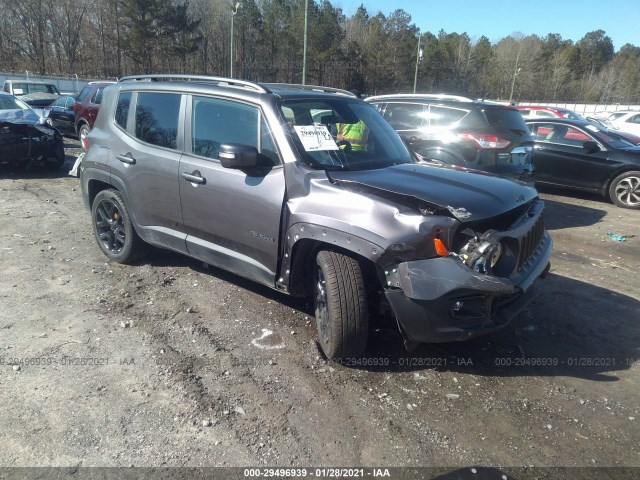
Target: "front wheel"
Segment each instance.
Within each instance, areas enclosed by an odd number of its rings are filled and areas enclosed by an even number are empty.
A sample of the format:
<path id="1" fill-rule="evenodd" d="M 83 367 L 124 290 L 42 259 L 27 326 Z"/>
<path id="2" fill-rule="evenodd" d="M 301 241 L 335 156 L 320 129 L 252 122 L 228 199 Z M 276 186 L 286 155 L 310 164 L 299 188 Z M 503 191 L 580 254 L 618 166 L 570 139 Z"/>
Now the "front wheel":
<path id="1" fill-rule="evenodd" d="M 49 168 L 53 169 L 57 169 L 61 167 L 65 164 L 65 156 L 64 145 L 62 139 L 56 146 L 53 156 L 47 160 L 46 164 Z"/>
<path id="2" fill-rule="evenodd" d="M 315 313 L 320 345 L 324 353 L 329 359 L 352 358 L 361 355 L 365 350 L 368 334 L 368 310 L 365 286 L 359 262 L 351 257 L 332 251 L 320 251 L 317 255 L 314 282 Z"/>
<path id="3" fill-rule="evenodd" d="M 630 172 L 625 172 L 615 178 L 611 183 L 609 189 L 609 197 L 618 207 L 633 209 L 640 209 L 640 171 L 628 171 Z"/>
<path id="4" fill-rule="evenodd" d="M 97 194 L 92 205 L 92 219 L 94 235 L 103 253 L 111 260 L 121 263 L 129 263 L 141 256 L 144 246 L 142 241 L 135 230 L 125 203 L 118 191 L 111 189 L 101 191 Z"/>

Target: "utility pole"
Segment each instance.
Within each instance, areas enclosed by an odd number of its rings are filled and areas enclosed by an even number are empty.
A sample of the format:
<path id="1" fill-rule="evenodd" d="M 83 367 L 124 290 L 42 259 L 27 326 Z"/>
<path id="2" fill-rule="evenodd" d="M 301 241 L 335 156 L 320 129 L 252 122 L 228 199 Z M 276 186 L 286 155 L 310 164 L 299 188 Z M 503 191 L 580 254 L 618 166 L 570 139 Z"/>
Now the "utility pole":
<path id="1" fill-rule="evenodd" d="M 307 72 L 307 52 L 308 30 L 308 1 L 310 0 L 305 0 L 304 28 L 303 53 L 303 63 L 302 80 L 302 84 L 306 86 Z"/>
<path id="2" fill-rule="evenodd" d="M 234 56 L 234 18 L 237 13 L 241 3 L 238 1 L 232 9 L 231 27 L 230 50 L 230 78 L 233 78 Z"/>
<path id="3" fill-rule="evenodd" d="M 518 50 L 514 72 L 511 87 L 510 95 L 509 99 L 509 103 L 511 103 L 513 98 L 514 90 L 516 79 L 516 77 L 520 71 L 521 70 L 518 66 L 520 51 L 521 50 Z"/>
<path id="4" fill-rule="evenodd" d="M 416 58 L 415 74 L 414 79 L 413 94 L 414 92 L 415 95 L 417 86 L 418 68 L 419 64 L 423 57 L 423 51 L 421 48 L 421 34 L 419 31 L 418 36 L 418 44 Z"/>

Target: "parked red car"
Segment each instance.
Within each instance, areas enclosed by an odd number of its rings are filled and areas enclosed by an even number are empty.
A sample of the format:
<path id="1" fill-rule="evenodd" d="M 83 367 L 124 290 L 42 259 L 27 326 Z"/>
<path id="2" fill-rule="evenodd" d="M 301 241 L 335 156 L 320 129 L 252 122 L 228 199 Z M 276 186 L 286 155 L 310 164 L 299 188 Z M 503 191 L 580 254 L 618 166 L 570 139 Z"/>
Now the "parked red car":
<path id="1" fill-rule="evenodd" d="M 525 119 L 554 118 L 565 118 L 573 120 L 585 120 L 585 118 L 579 114 L 571 110 L 564 108 L 556 107 L 534 106 L 529 105 L 525 106 L 516 106 L 515 108 L 520 111 L 520 112 Z"/>
<path id="2" fill-rule="evenodd" d="M 102 98 L 103 89 L 116 82 L 91 82 L 84 87 L 78 96 L 76 102 L 71 106 L 75 114 L 75 130 L 80 140 L 82 147 L 86 151 L 88 147 L 87 138 L 89 132 L 92 128 L 97 115 Z"/>

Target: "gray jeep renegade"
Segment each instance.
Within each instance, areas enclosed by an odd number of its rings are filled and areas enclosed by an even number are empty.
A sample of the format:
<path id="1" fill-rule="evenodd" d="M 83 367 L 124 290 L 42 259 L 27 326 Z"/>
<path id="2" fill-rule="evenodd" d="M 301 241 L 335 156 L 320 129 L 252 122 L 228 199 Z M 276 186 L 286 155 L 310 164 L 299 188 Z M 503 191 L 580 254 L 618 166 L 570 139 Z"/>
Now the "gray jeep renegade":
<path id="1" fill-rule="evenodd" d="M 313 297 L 320 345 L 328 358 L 354 358 L 365 351 L 370 321 L 384 311 L 392 313 L 408 349 L 422 343 L 464 340 L 503 327 L 536 295 L 534 281 L 548 272 L 552 243 L 543 223 L 543 205 L 535 190 L 507 179 L 455 167 L 441 167 L 419 164 L 394 130 L 373 107 L 345 91 L 331 88 L 280 84 L 259 84 L 241 80 L 202 76 L 146 75 L 125 78 L 105 89 L 102 105 L 89 139 L 89 148 L 81 168 L 82 193 L 99 247 L 110 260 L 126 263 L 138 258 L 147 243 L 177 251 L 291 295 Z"/>

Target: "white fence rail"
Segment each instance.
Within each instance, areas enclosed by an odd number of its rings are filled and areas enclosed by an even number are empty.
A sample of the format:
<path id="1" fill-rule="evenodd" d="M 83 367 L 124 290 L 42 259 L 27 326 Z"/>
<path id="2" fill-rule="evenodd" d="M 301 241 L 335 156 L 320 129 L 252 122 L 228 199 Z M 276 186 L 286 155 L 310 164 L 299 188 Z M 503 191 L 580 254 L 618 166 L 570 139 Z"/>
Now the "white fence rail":
<path id="1" fill-rule="evenodd" d="M 34 75 L 27 72 L 23 73 L 7 72 L 0 72 L 0 89 L 5 80 L 22 80 L 43 81 L 53 83 L 57 87 L 60 92 L 69 93 L 79 93 L 82 88 L 91 81 L 102 80 L 105 79 L 91 79 L 75 77 L 49 76 Z"/>
<path id="2" fill-rule="evenodd" d="M 572 110 L 584 116 L 602 116 L 606 113 L 610 113 L 620 110 L 640 110 L 640 104 L 602 104 L 570 103 L 572 102 L 565 103 L 561 102 L 551 103 L 523 102 L 519 102 L 518 105 L 523 106 L 541 106 L 565 108 Z"/>

